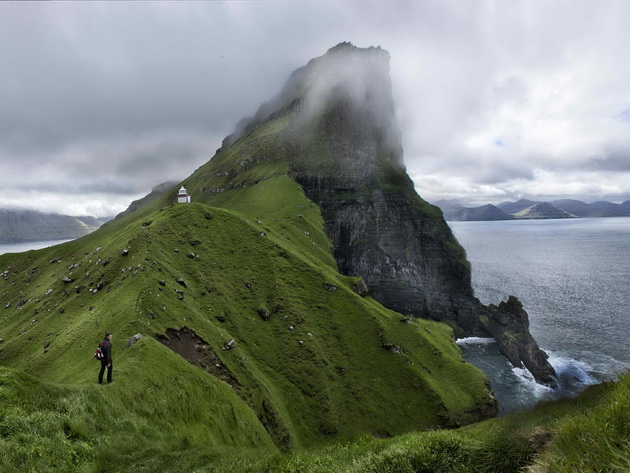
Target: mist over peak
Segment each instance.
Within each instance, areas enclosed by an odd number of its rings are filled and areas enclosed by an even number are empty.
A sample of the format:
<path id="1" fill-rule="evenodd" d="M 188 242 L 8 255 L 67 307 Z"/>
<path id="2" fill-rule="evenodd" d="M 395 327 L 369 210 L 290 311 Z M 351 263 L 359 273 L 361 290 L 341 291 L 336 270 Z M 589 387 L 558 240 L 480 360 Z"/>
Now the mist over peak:
<path id="1" fill-rule="evenodd" d="M 276 97 L 262 105 L 253 117 L 246 118 L 238 124 L 235 131 L 223 141 L 223 148 L 227 148 L 249 132 L 268 120 L 289 109 L 299 111 L 292 127 L 294 133 L 305 132 L 315 119 L 335 105 L 340 103 L 351 109 L 351 114 L 365 121 L 364 125 L 377 131 L 381 139 L 391 149 L 396 151 L 397 163 L 402 166 L 401 131 L 396 121 L 390 74 L 390 54 L 379 46 L 375 47 L 360 48 L 348 42 L 342 42 L 331 48 L 323 55 L 310 60 L 306 65 L 294 71 L 281 91 Z"/>

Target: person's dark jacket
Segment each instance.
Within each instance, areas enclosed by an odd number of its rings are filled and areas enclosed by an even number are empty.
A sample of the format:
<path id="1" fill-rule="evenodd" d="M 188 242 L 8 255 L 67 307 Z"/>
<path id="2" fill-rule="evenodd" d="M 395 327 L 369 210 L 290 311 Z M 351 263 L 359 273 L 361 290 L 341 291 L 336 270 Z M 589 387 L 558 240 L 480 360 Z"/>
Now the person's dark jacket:
<path id="1" fill-rule="evenodd" d="M 100 343 L 101 352 L 102 352 L 104 356 L 103 360 L 108 364 L 112 362 L 112 349 L 110 341 L 107 339 L 103 339 Z"/>

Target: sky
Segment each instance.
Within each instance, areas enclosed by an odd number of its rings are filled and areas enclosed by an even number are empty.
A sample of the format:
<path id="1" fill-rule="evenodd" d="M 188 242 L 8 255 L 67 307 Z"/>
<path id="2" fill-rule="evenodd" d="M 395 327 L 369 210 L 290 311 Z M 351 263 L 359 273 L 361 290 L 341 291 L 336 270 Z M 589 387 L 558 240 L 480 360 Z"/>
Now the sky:
<path id="1" fill-rule="evenodd" d="M 565 198 L 622 202 L 630 197 L 630 2 L 619 0 L 495 0 L 353 1 L 263 0 L 223 2 L 0 2 L 0 208 L 31 209 L 75 215 L 109 216 L 117 213 L 164 181 L 182 180 L 211 158 L 237 123 L 279 92 L 292 71 L 344 40 L 361 47 L 381 46 L 391 54 L 391 75 L 397 115 L 402 131 L 405 164 L 419 194 L 427 200 L 452 199 L 479 205 L 523 198 L 542 200 Z"/>

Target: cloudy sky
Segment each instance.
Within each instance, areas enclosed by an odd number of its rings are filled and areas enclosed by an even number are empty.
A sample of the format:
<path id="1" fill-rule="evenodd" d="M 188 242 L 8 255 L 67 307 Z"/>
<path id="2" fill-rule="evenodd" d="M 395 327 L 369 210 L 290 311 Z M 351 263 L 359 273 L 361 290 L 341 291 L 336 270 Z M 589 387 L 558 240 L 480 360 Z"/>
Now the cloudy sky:
<path id="1" fill-rule="evenodd" d="M 558 198 L 604 199 L 619 202 L 630 198 L 630 2 L 620 0 L 400 1 L 259 1 L 221 2 L 0 2 L 0 207 L 29 208 L 78 215 L 111 216 L 164 180 L 183 179 L 213 156 L 220 143 L 241 118 L 253 114 L 261 103 L 276 95 L 292 71 L 343 40 L 365 47 L 377 44 L 390 51 L 392 79 L 408 169 L 421 196 L 431 201 L 457 198 L 480 204 L 527 197 L 539 200 Z"/>

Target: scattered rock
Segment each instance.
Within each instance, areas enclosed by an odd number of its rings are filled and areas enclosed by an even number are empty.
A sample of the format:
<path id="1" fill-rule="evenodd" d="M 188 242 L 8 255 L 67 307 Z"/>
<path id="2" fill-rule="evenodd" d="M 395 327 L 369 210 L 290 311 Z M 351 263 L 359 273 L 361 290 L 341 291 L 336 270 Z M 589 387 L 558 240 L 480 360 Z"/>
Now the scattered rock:
<path id="1" fill-rule="evenodd" d="M 44 349 L 48 348 L 50 346 L 51 342 L 52 341 L 48 340 L 44 343 Z"/>
<path id="2" fill-rule="evenodd" d="M 161 286 L 165 286 L 166 284 L 167 283 L 163 280 L 159 280 L 158 283 Z"/>
<path id="3" fill-rule="evenodd" d="M 188 287 L 187 284 L 181 277 L 177 277 L 175 280 L 177 283 L 186 288 Z"/>
<path id="4" fill-rule="evenodd" d="M 250 282 L 248 282 L 244 285 L 249 289 L 251 289 L 252 285 Z"/>
<path id="5" fill-rule="evenodd" d="M 175 247 L 174 252 L 178 254 L 180 251 L 177 247 L 176 249 Z"/>
<path id="6" fill-rule="evenodd" d="M 196 239 L 192 240 L 190 240 L 190 245 L 192 246 L 196 246 L 202 244 L 202 242 L 200 240 Z"/>
<path id="7" fill-rule="evenodd" d="M 124 248 L 121 252 L 121 256 L 127 256 L 129 254 L 129 250 L 128 248 Z"/>
<path id="8" fill-rule="evenodd" d="M 55 263 L 60 263 L 62 262 L 61 258 L 54 258 L 49 261 L 50 264 Z"/>
<path id="9" fill-rule="evenodd" d="M 77 294 L 81 293 L 82 289 L 83 291 L 84 286 L 80 285 L 76 286 L 75 287 L 75 291 Z"/>
<path id="10" fill-rule="evenodd" d="M 55 291 L 52 289 L 48 289 L 46 293 L 46 295 L 49 295 Z"/>
<path id="11" fill-rule="evenodd" d="M 127 343 L 127 347 L 129 347 L 136 343 L 140 340 L 144 338 L 143 334 L 137 333 L 130 338 Z"/>
<path id="12" fill-rule="evenodd" d="M 146 227 L 150 226 L 153 222 L 151 221 L 147 221 L 142 223 L 142 227 Z"/>
<path id="13" fill-rule="evenodd" d="M 324 283 L 324 286 L 328 291 L 333 292 L 337 290 L 338 288 L 338 287 L 330 283 Z"/>
<path id="14" fill-rule="evenodd" d="M 414 320 L 413 316 L 407 316 L 402 318 L 401 317 L 400 322 L 401 322 L 405 324 L 411 324 L 415 321 Z"/>
<path id="15" fill-rule="evenodd" d="M 268 321 L 270 318 L 270 313 L 267 309 L 263 308 L 259 309 L 257 309 L 257 311 L 259 315 L 264 321 Z"/>
<path id="16" fill-rule="evenodd" d="M 177 299 L 182 300 L 184 299 L 184 291 L 182 290 L 177 289 L 175 292 L 176 292 L 176 295 Z"/>
<path id="17" fill-rule="evenodd" d="M 156 317 L 154 313 L 150 311 L 147 313 L 147 317 L 151 319 L 155 319 Z"/>
<path id="18" fill-rule="evenodd" d="M 212 214 L 208 212 L 207 211 L 204 215 L 205 219 L 208 220 L 212 220 L 214 218 Z"/>
<path id="19" fill-rule="evenodd" d="M 389 351 L 394 354 L 398 355 L 401 354 L 401 351 L 399 346 L 395 345 L 385 345 L 385 344 L 381 347 Z"/>
<path id="20" fill-rule="evenodd" d="M 369 294 L 369 290 L 366 284 L 362 278 L 360 278 L 358 282 L 353 285 L 353 291 L 359 295 L 363 297 L 367 296 Z"/>
<path id="21" fill-rule="evenodd" d="M 31 269 L 30 272 L 31 275 L 37 272 L 38 271 L 40 270 L 36 267 L 35 267 Z"/>
<path id="22" fill-rule="evenodd" d="M 267 236 L 266 232 L 260 232 L 260 236 L 265 237 Z"/>
<path id="23" fill-rule="evenodd" d="M 167 306 L 165 305 L 163 305 L 162 308 L 163 311 L 166 311 L 167 310 Z"/>
<path id="24" fill-rule="evenodd" d="M 62 281 L 64 284 L 68 284 L 74 282 L 74 279 L 71 278 L 67 276 L 64 276 L 62 279 Z"/>
<path id="25" fill-rule="evenodd" d="M 4 341 L 4 339 L 0 338 L 0 343 L 1 345 Z"/>
<path id="26" fill-rule="evenodd" d="M 226 321 L 226 317 L 224 316 L 215 316 L 215 319 L 220 322 L 222 323 Z"/>
<path id="27" fill-rule="evenodd" d="M 108 259 L 104 259 L 102 263 L 102 267 L 106 267 L 110 262 L 110 260 Z"/>
<path id="28" fill-rule="evenodd" d="M 11 303 L 10 302 L 5 305 L 5 309 L 9 309 L 11 307 Z"/>
<path id="29" fill-rule="evenodd" d="M 226 343 L 223 347 L 223 350 L 230 350 L 236 347 L 236 343 L 234 339 L 232 339 Z"/>
<path id="30" fill-rule="evenodd" d="M 196 255 L 195 254 L 191 252 L 192 253 L 188 253 L 187 256 L 187 257 L 191 259 L 195 259 L 196 257 Z"/>

